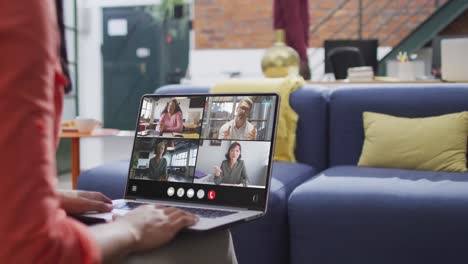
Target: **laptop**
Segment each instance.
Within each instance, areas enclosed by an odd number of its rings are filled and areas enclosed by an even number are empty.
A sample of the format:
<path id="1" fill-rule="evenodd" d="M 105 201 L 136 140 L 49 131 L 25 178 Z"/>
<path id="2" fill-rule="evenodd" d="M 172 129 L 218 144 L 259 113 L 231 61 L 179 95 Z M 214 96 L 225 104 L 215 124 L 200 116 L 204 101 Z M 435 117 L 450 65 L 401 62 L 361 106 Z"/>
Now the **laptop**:
<path id="1" fill-rule="evenodd" d="M 441 65 L 442 79 L 446 81 L 450 81 L 459 82 L 468 81 L 468 38 L 453 38 L 449 39 L 443 39 L 441 42 Z"/>
<path id="2" fill-rule="evenodd" d="M 266 213 L 272 166 L 279 100 L 279 95 L 272 93 L 250 93 L 248 94 L 226 94 L 144 95 L 141 100 L 126 186 L 124 198 L 113 201 L 113 210 L 109 213 L 92 213 L 84 215 L 85 218 L 111 220 L 113 214 L 123 215 L 135 208 L 144 204 L 158 204 L 177 207 L 195 214 L 200 218 L 194 226 L 188 227 L 192 232 L 225 228 L 234 224 L 248 221 L 262 217 Z"/>

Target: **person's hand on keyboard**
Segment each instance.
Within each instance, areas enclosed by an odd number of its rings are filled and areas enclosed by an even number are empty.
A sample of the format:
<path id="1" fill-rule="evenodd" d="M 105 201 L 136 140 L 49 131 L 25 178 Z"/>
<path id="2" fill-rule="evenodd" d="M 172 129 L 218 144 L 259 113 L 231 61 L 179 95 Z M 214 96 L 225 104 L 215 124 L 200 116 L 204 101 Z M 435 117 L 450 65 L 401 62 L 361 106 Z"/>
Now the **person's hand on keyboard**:
<path id="1" fill-rule="evenodd" d="M 98 192 L 83 191 L 69 190 L 58 190 L 57 192 L 61 207 L 63 209 L 68 213 L 73 214 L 77 214 L 91 212 L 110 212 L 112 209 L 112 200 L 103 194 Z"/>
<path id="2" fill-rule="evenodd" d="M 172 207 L 167 207 L 151 205 L 142 205 L 123 216 L 115 216 L 115 220 L 114 224 L 120 225 L 131 234 L 133 241 L 132 251 L 142 251 L 150 249 L 158 248 L 172 240 L 179 231 L 189 226 L 193 225 L 198 221 L 198 217 L 185 211 Z"/>

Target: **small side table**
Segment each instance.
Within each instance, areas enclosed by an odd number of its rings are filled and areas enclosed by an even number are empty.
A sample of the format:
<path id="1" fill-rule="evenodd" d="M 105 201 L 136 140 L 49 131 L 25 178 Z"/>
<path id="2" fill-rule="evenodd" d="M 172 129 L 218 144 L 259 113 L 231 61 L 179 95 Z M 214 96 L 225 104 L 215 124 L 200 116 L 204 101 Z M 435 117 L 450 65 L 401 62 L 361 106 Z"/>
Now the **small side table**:
<path id="1" fill-rule="evenodd" d="M 60 138 L 71 138 L 71 152 L 72 174 L 72 188 L 76 190 L 78 176 L 80 175 L 80 138 L 94 137 L 117 136 L 121 130 L 115 129 L 107 129 L 96 129 L 91 133 L 84 133 L 74 132 L 62 131 L 60 134 Z"/>

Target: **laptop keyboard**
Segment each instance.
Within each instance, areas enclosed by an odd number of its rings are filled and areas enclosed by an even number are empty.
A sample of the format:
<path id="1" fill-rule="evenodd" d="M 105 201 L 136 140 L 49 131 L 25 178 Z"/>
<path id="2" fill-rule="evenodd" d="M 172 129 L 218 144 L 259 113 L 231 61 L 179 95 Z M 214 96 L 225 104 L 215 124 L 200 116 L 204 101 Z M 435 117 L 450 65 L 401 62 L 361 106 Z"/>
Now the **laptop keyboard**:
<path id="1" fill-rule="evenodd" d="M 208 218 L 216 218 L 225 216 L 230 215 L 235 213 L 237 212 L 232 211 L 228 211 L 212 209 L 195 208 L 189 207 L 176 206 L 172 206 L 199 216 L 201 217 Z M 131 210 L 139 206 L 145 205 L 148 203 L 132 202 L 127 202 L 123 203 L 114 205 L 115 210 L 116 209 Z"/>

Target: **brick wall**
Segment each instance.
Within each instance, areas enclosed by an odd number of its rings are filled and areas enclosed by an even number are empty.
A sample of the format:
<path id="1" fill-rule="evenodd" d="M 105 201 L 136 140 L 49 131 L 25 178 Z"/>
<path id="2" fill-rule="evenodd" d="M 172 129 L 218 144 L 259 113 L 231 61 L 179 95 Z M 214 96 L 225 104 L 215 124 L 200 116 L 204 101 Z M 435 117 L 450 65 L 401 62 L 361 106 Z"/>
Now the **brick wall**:
<path id="1" fill-rule="evenodd" d="M 272 17 L 273 0 L 194 0 L 194 15 L 195 45 L 196 49 L 250 49 L 271 47 L 273 40 Z M 363 38 L 378 38 L 381 46 L 394 46 L 435 11 L 434 0 L 363 0 L 363 26 L 362 30 Z M 310 47 L 322 47 L 324 39 L 358 38 L 358 0 L 309 0 L 310 24 Z M 343 7 L 334 12 L 335 8 L 343 3 Z M 447 0 L 439 0 L 440 5 Z M 329 19 L 325 19 L 328 14 L 332 14 Z"/>
<path id="2" fill-rule="evenodd" d="M 269 47 L 272 42 L 272 0 L 194 0 L 195 10 L 194 25 L 196 40 L 196 48 L 202 49 L 211 48 L 222 48 L 233 49 Z"/>

